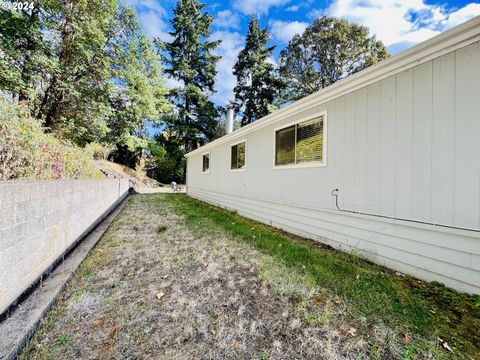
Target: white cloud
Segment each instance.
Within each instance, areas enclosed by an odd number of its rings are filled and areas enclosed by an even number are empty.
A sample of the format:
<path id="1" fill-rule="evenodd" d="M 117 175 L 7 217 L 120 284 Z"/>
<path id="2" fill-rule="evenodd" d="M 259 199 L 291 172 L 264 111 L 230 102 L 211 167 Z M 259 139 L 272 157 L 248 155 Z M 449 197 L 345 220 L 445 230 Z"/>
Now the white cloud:
<path id="1" fill-rule="evenodd" d="M 222 40 L 222 42 L 218 48 L 213 52 L 217 55 L 223 56 L 217 65 L 217 71 L 218 71 L 215 85 L 217 92 L 213 97 L 214 101 L 218 104 L 222 105 L 226 105 L 228 100 L 234 100 L 233 89 L 236 84 L 236 78 L 233 74 L 233 67 L 237 59 L 239 53 L 243 48 L 245 39 L 239 32 L 220 31 L 212 32 L 211 40 Z"/>
<path id="2" fill-rule="evenodd" d="M 153 38 L 159 38 L 164 41 L 168 41 L 172 38 L 168 32 L 168 26 L 166 23 L 158 13 L 153 11 L 148 11 L 146 12 L 139 12 L 138 17 L 139 21 L 145 31 L 147 35 Z"/>
<path id="3" fill-rule="evenodd" d="M 286 10 L 291 12 L 295 12 L 299 10 L 301 6 L 302 5 L 293 5 L 289 7 L 288 6 Z"/>
<path id="4" fill-rule="evenodd" d="M 294 35 L 298 34 L 302 34 L 308 26 L 308 24 L 304 22 L 292 21 L 294 22 L 287 22 L 276 20 L 270 22 L 271 32 L 274 38 L 284 43 L 288 43 L 288 41 L 292 39 Z"/>
<path id="5" fill-rule="evenodd" d="M 160 3 L 155 0 L 128 0 L 126 3 L 136 9 L 139 22 L 147 34 L 149 36 L 153 38 L 157 37 L 164 41 L 172 39 L 168 33 L 168 22 L 167 18 L 168 14 L 164 7 L 161 6 Z"/>
<path id="6" fill-rule="evenodd" d="M 407 44 L 413 45 L 428 39 L 451 27 L 467 20 L 480 13 L 480 4 L 469 4 L 463 8 L 449 14 L 443 6 L 426 4 L 421 0 L 336 0 L 325 10 L 317 9 L 310 11 L 309 17 L 315 18 L 325 15 L 340 17 L 367 26 L 374 35 L 391 49 L 405 48 Z"/>
<path id="7" fill-rule="evenodd" d="M 259 15 L 266 14 L 271 7 L 276 6 L 281 6 L 287 4 L 292 0 L 233 0 L 232 3 L 234 8 L 238 10 L 247 15 Z"/>
<path id="8" fill-rule="evenodd" d="M 460 9 L 454 12 L 449 14 L 448 18 L 444 24 L 446 29 L 453 27 L 467 21 L 472 18 L 476 16 L 480 15 L 480 3 L 471 3 Z"/>
<path id="9" fill-rule="evenodd" d="M 218 12 L 215 18 L 213 25 L 218 27 L 220 28 L 229 29 L 227 28 L 235 29 L 239 29 L 240 27 L 240 15 L 231 11 L 232 10 L 224 10 Z"/>

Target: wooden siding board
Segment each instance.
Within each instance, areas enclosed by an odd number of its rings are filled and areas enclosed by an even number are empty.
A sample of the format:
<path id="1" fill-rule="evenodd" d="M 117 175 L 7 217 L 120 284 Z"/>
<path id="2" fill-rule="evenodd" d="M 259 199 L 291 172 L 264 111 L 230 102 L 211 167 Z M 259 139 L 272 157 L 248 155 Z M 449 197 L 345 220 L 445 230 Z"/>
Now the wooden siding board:
<path id="1" fill-rule="evenodd" d="M 354 170 L 355 148 L 355 94 L 350 94 L 345 97 L 345 129 L 344 160 L 343 164 L 344 170 L 344 191 L 340 191 L 340 197 L 343 197 L 343 206 L 349 209 L 357 210 L 355 203 L 355 194 L 356 190 L 355 187 Z"/>
<path id="2" fill-rule="evenodd" d="M 430 61 L 414 68 L 413 75 L 413 185 L 412 218 L 422 221 L 431 221 L 431 176 L 432 122 L 432 62 Z"/>
<path id="3" fill-rule="evenodd" d="M 381 101 L 380 112 L 381 112 L 380 127 L 380 214 L 388 216 L 394 216 L 395 204 L 395 120 L 396 116 L 395 111 L 396 78 L 393 76 L 381 81 Z"/>
<path id="4" fill-rule="evenodd" d="M 454 220 L 454 135 L 455 108 L 454 104 L 455 98 L 455 87 L 454 54 L 450 53 L 434 60 L 433 63 L 433 109 L 432 132 L 432 160 L 431 164 L 432 174 L 432 221 L 441 224 L 452 224 Z"/>
<path id="5" fill-rule="evenodd" d="M 365 192 L 366 174 L 366 158 L 367 154 L 366 150 L 367 146 L 367 89 L 365 88 L 355 93 L 356 96 L 355 101 L 355 136 L 354 175 L 355 197 L 354 201 L 357 209 L 365 211 L 366 196 Z"/>
<path id="6" fill-rule="evenodd" d="M 468 47 L 455 51 L 455 190 L 454 209 L 455 225 L 475 228 L 479 228 L 480 200 L 480 117 L 479 105 L 480 83 L 480 44 L 476 43 Z"/>
<path id="7" fill-rule="evenodd" d="M 413 70 L 407 70 L 397 75 L 396 112 L 396 136 L 397 140 L 395 145 L 396 163 L 395 175 L 396 179 L 395 188 L 396 205 L 395 210 L 395 216 L 408 219 L 412 218 L 412 146 L 413 125 L 412 120 L 413 94 Z"/>
<path id="8" fill-rule="evenodd" d="M 365 211 L 376 214 L 380 213 L 379 203 L 380 189 L 380 119 L 381 89 L 380 82 L 367 87 L 367 139 L 366 180 Z"/>
<path id="9" fill-rule="evenodd" d="M 344 195 L 345 183 L 344 175 L 345 141 L 345 97 L 342 97 L 334 101 L 335 113 L 335 117 L 333 121 L 335 122 L 333 133 L 329 131 L 330 137 L 329 145 L 332 150 L 328 155 L 331 159 L 328 166 L 334 169 L 334 188 L 338 188 Z M 340 196 L 338 200 L 339 204 L 341 207 L 345 206 L 344 201 L 344 196 Z"/>

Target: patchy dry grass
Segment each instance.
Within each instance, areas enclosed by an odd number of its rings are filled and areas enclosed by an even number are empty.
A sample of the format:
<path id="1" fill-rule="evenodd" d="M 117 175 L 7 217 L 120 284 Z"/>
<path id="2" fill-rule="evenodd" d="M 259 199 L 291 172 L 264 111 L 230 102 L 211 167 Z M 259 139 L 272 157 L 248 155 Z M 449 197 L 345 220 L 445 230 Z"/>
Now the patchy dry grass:
<path id="1" fill-rule="evenodd" d="M 135 195 L 68 284 L 57 306 L 48 314 L 39 331 L 22 354 L 21 359 L 125 358 L 130 359 L 244 358 L 271 359 L 412 358 L 475 357 L 479 348 L 478 335 L 469 334 L 478 324 L 478 309 L 474 310 L 474 298 L 464 297 L 437 287 L 420 286 L 415 291 L 406 280 L 394 277 L 384 269 L 373 266 L 354 257 L 304 243 L 299 239 L 181 195 Z M 435 288 L 437 298 L 445 300 L 446 292 L 464 313 L 466 306 L 471 306 L 471 312 L 463 315 L 470 320 L 470 325 L 453 318 L 430 298 Z M 469 331 L 462 332 L 452 325 L 456 335 L 443 333 L 445 328 L 437 326 L 436 317 L 461 324 Z M 455 354 L 445 350 L 437 339 L 438 335 L 447 340 Z"/>

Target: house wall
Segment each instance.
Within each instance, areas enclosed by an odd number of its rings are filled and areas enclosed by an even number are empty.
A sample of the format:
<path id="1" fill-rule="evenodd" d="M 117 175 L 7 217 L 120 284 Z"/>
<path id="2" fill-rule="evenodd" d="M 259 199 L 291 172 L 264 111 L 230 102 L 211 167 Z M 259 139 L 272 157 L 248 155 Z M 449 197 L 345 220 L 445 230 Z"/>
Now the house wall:
<path id="1" fill-rule="evenodd" d="M 48 268 L 72 246 L 102 220 L 117 203 L 127 196 L 129 188 L 128 180 L 52 180 L 50 181 L 0 181 L 0 314 L 40 277 Z"/>
<path id="2" fill-rule="evenodd" d="M 309 101 L 305 106 L 293 107 L 296 111 L 284 111 L 285 116 L 270 125 L 266 122 L 252 131 L 242 131 L 188 155 L 187 180 L 188 195 L 217 205 L 238 210 L 240 214 L 288 231 L 329 244 L 344 251 L 354 250 L 375 262 L 429 281 L 435 280 L 465 292 L 480 293 L 480 232 L 455 229 L 341 212 L 336 209 L 332 189 L 339 188 L 339 208 L 470 229 L 480 229 L 480 45 L 477 41 L 418 64 L 324 102 Z M 274 129 L 297 120 L 313 117 L 327 111 L 327 146 L 326 167 L 274 169 Z M 243 139 L 247 141 L 245 171 L 230 172 L 230 145 Z M 202 152 L 210 151 L 210 172 L 202 174 Z"/>

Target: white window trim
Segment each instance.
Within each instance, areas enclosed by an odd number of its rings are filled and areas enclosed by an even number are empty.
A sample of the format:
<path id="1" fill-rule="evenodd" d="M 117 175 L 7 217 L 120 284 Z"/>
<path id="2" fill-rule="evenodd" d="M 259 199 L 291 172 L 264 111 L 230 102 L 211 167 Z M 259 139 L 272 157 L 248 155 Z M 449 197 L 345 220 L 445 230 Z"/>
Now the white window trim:
<path id="1" fill-rule="evenodd" d="M 302 118 L 298 120 L 284 124 L 273 129 L 273 169 L 279 170 L 281 169 L 304 168 L 327 167 L 327 153 L 328 133 L 327 110 L 311 115 Z M 322 161 L 313 161 L 304 163 L 296 164 L 276 165 L 276 131 L 307 121 L 316 119 L 322 117 L 323 117 L 323 134 Z"/>
<path id="2" fill-rule="evenodd" d="M 204 175 L 210 174 L 211 157 L 211 153 L 210 152 L 206 152 L 202 154 L 202 174 L 206 174 Z M 209 155 L 209 166 L 207 170 L 205 171 L 203 171 L 203 159 L 204 155 Z"/>
<path id="3" fill-rule="evenodd" d="M 229 147 L 230 150 L 228 154 L 229 154 L 229 161 L 228 159 L 230 166 L 230 172 L 242 172 L 246 171 L 247 165 L 247 139 L 243 139 L 241 140 L 230 144 Z M 245 164 L 243 168 L 237 169 L 232 169 L 231 166 L 231 157 L 232 147 L 241 143 L 245 143 Z"/>

